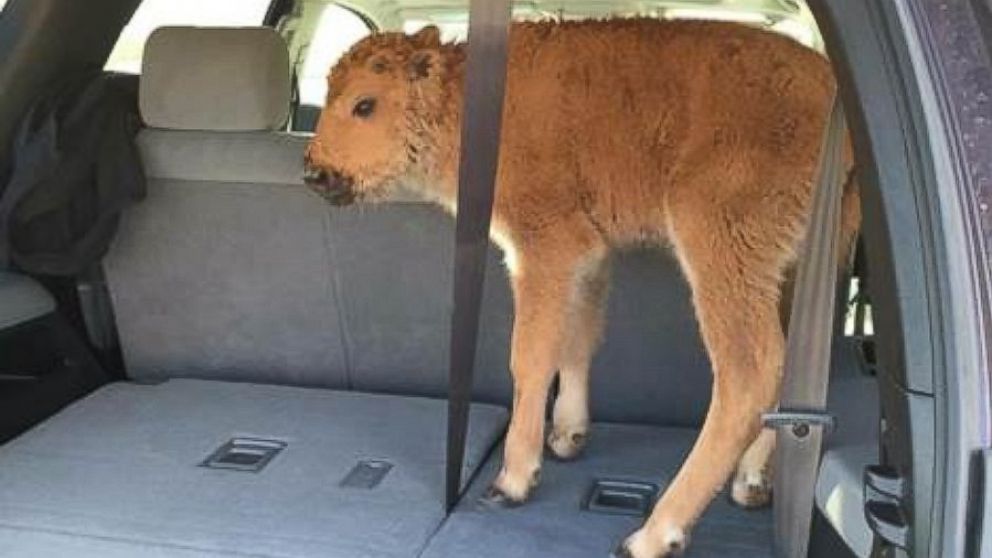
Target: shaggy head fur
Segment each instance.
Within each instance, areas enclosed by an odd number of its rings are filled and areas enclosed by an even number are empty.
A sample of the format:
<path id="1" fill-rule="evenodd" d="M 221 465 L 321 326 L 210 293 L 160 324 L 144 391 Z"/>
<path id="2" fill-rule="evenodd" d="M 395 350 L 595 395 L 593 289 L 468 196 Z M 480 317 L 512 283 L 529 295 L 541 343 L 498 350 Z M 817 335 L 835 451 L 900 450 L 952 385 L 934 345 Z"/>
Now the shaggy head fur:
<path id="1" fill-rule="evenodd" d="M 452 45 L 442 45 L 437 27 L 430 26 L 414 35 L 395 33 L 374 34 L 353 46 L 332 70 L 328 78 L 328 96 L 307 155 L 309 185 L 335 203 L 349 203 L 357 199 L 374 200 L 385 197 L 399 180 L 410 181 L 422 178 L 424 160 L 434 151 L 438 128 L 447 115 L 444 109 L 449 97 L 446 84 L 451 74 L 450 62 L 461 59 L 461 49 Z"/>

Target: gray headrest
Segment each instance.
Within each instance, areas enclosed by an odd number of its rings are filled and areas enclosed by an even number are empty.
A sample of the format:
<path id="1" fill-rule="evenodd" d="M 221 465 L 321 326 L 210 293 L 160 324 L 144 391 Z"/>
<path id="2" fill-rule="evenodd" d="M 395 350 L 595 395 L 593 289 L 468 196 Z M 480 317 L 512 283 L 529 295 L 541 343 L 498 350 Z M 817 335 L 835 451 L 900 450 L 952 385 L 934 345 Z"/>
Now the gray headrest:
<path id="1" fill-rule="evenodd" d="M 275 130 L 282 127 L 288 116 L 291 92 L 288 48 L 281 36 L 270 28 L 214 28 L 164 27 L 155 31 L 148 40 L 144 52 L 140 91 L 140 108 L 145 121 L 150 127 L 186 130 L 243 131 Z"/>

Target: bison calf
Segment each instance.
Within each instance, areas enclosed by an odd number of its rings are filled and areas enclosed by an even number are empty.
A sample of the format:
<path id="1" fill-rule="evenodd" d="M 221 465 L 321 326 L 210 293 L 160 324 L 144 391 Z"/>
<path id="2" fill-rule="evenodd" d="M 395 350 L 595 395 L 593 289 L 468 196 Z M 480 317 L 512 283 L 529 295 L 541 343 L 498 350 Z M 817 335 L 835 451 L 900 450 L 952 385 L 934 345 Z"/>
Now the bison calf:
<path id="1" fill-rule="evenodd" d="M 761 432 L 760 414 L 776 406 L 785 344 L 778 314 L 784 272 L 793 262 L 808 219 L 818 153 L 834 89 L 830 66 L 823 57 L 785 38 L 743 26 L 721 23 L 616 20 L 591 22 L 514 24 L 510 34 L 508 80 L 492 235 L 505 254 L 516 302 L 511 352 L 514 402 L 502 468 L 487 497 L 505 503 L 522 503 L 540 479 L 546 394 L 557 371 L 561 386 L 547 443 L 557 456 L 575 458 L 588 438 L 588 369 L 602 331 L 608 275 L 605 262 L 612 247 L 649 241 L 672 248 L 692 289 L 695 310 L 713 370 L 714 384 L 708 416 L 693 450 L 645 525 L 620 545 L 618 555 L 643 558 L 674 554 L 685 548 L 691 526 L 738 466 L 731 496 L 745 506 L 763 505 L 770 495 L 767 465 L 775 438 Z M 307 183 L 335 204 L 388 198 L 394 187 L 403 183 L 455 213 L 465 55 L 464 44 L 441 44 L 437 29 L 430 27 L 412 36 L 382 32 L 360 42 L 330 71 L 328 99 L 307 155 Z M 844 224 L 848 239 L 858 224 L 856 189 L 847 187 Z"/>

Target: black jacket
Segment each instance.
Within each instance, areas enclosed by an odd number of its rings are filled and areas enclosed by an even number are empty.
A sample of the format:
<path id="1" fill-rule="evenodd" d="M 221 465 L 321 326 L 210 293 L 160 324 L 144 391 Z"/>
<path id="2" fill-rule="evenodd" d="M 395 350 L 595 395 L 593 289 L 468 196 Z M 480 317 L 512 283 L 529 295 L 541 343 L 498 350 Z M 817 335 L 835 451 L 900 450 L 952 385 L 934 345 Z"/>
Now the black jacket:
<path id="1" fill-rule="evenodd" d="M 76 275 L 102 259 L 116 231 L 121 212 L 130 204 L 143 199 L 147 187 L 134 137 L 140 128 L 135 81 L 97 71 L 89 71 L 67 80 L 50 95 L 33 106 L 22 123 L 12 146 L 12 170 L 7 182 L 0 191 L 0 269 L 15 267 L 33 274 L 52 275 Z"/>

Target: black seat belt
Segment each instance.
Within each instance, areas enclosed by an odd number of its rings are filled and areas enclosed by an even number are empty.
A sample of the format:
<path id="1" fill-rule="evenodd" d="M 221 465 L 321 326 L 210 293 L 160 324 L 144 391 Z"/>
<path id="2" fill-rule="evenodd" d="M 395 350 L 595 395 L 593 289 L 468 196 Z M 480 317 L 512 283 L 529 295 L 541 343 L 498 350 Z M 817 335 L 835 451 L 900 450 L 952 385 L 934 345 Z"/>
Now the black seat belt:
<path id="1" fill-rule="evenodd" d="M 507 43 L 511 15 L 510 0 L 471 0 L 460 153 L 453 297 L 454 303 L 451 325 L 445 509 L 451 511 L 460 495 L 464 452 L 467 434 L 481 300 L 489 240 L 489 231 L 494 197 L 506 77 Z"/>
<path id="2" fill-rule="evenodd" d="M 833 428 L 834 420 L 825 410 L 836 305 L 842 188 L 846 175 L 843 156 L 846 134 L 844 115 L 839 97 L 835 97 L 821 149 L 817 181 L 804 249 L 798 266 L 789 327 L 779 412 L 764 415 L 765 426 L 778 428 L 777 453 L 775 459 L 774 501 L 775 553 L 778 558 L 803 558 L 807 553 L 823 431 Z"/>

